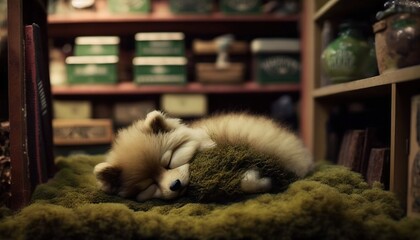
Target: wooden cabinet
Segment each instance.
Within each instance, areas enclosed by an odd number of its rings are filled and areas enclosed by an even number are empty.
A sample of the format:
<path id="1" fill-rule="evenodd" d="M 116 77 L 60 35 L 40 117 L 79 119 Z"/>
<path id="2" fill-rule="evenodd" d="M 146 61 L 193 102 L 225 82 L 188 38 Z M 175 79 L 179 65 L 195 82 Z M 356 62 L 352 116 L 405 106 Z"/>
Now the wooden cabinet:
<path id="1" fill-rule="evenodd" d="M 54 99 L 76 99 L 91 100 L 93 104 L 106 102 L 109 107 L 115 102 L 127 100 L 134 101 L 145 99 L 155 101 L 159 109 L 159 95 L 167 93 L 196 93 L 205 94 L 208 98 L 208 109 L 209 113 L 220 111 L 236 110 L 235 111 L 245 110 L 270 115 L 270 104 L 284 94 L 289 94 L 295 102 L 300 100 L 301 83 L 258 84 L 253 75 L 252 53 L 248 51 L 244 56 L 232 56 L 246 63 L 245 78 L 242 84 L 203 84 L 197 81 L 194 70 L 195 63 L 199 61 L 192 51 L 192 43 L 194 39 L 204 39 L 208 40 L 224 34 L 233 33 L 236 39 L 249 43 L 256 38 L 300 38 L 300 14 L 286 15 L 263 14 L 257 15 L 226 15 L 217 11 L 209 14 L 199 15 L 180 15 L 170 13 L 167 1 L 151 1 L 153 4 L 151 13 L 145 14 L 113 14 L 106 11 L 93 13 L 79 12 L 69 13 L 64 15 L 52 14 L 48 16 L 49 38 L 56 42 L 72 44 L 76 36 L 95 36 L 116 35 L 122 39 L 120 49 L 120 59 L 128 64 L 122 69 L 128 69 L 128 73 L 123 75 L 115 86 L 92 86 L 88 87 L 74 86 L 53 86 L 52 91 Z M 185 33 L 186 55 L 188 62 L 188 80 L 186 86 L 155 85 L 139 87 L 132 83 L 131 68 L 130 64 L 134 51 L 134 35 L 139 32 L 181 32 Z"/>
<path id="2" fill-rule="evenodd" d="M 304 14 L 305 18 L 304 23 L 305 28 L 303 32 L 305 41 L 304 79 L 305 85 L 303 91 L 305 109 L 309 110 L 302 118 L 306 120 L 303 126 L 304 138 L 314 153 L 316 160 L 327 159 L 330 143 L 328 137 L 328 123 L 338 106 L 349 106 L 355 103 L 359 103 L 366 107 L 368 113 L 364 122 L 367 128 L 369 124 L 381 125 L 381 140 L 388 145 L 390 152 L 389 172 L 385 173 L 389 176 L 389 189 L 396 193 L 402 205 L 406 206 L 407 187 L 408 145 L 410 130 L 410 100 L 412 96 L 420 93 L 420 66 L 413 66 L 392 71 L 365 79 L 359 79 L 345 83 L 330 85 L 323 85 L 321 81 L 321 74 L 320 57 L 323 50 L 321 47 L 323 23 L 327 20 L 338 22 L 348 18 L 361 19 L 370 24 L 374 23 L 376 12 L 383 9 L 383 1 L 378 0 L 371 1 L 307 0 L 303 3 L 305 7 Z"/>

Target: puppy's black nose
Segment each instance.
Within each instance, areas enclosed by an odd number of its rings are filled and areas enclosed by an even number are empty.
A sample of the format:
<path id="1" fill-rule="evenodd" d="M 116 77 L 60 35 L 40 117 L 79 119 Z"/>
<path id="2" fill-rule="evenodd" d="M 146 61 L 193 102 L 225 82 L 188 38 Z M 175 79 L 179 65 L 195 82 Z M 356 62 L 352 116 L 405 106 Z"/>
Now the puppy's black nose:
<path id="1" fill-rule="evenodd" d="M 170 186 L 170 190 L 172 191 L 176 191 L 180 189 L 181 187 L 181 182 L 178 178 L 177 180 L 173 181 Z"/>

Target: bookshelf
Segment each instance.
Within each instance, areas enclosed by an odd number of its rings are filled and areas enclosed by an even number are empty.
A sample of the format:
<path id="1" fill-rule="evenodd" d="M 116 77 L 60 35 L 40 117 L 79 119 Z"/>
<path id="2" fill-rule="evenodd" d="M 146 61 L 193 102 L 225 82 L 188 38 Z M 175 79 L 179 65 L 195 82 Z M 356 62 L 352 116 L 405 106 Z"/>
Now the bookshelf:
<path id="1" fill-rule="evenodd" d="M 304 64 L 306 73 L 304 77 L 305 84 L 302 90 L 305 108 L 310 110 L 303 118 L 307 120 L 303 125 L 304 137 L 318 160 L 325 159 L 328 149 L 327 122 L 335 107 L 356 102 L 364 104 L 376 102 L 375 106 L 380 108 L 382 112 L 376 121 L 386 126 L 386 132 L 384 141 L 389 143 L 390 154 L 389 173 L 389 189 L 394 192 L 400 201 L 402 206 L 406 206 L 407 196 L 408 154 L 408 148 L 410 132 L 410 100 L 412 96 L 420 93 L 420 66 L 413 66 L 391 71 L 372 77 L 339 84 L 322 86 L 319 60 L 322 52 L 321 45 L 321 39 L 322 23 L 326 20 L 339 21 L 349 18 L 358 18 L 362 15 L 370 16 L 383 8 L 384 1 L 377 0 L 373 1 L 355 2 L 332 0 L 305 0 L 304 18 L 306 38 L 305 46 L 306 50 Z"/>
<path id="2" fill-rule="evenodd" d="M 237 39 L 249 43 L 256 38 L 274 37 L 281 38 L 300 38 L 300 30 L 301 14 L 285 15 L 264 14 L 252 15 L 227 15 L 216 10 L 210 14 L 192 15 L 172 14 L 168 8 L 168 3 L 164 0 L 152 1 L 152 12 L 145 14 L 113 14 L 107 11 L 89 12 L 77 12 L 50 14 L 48 18 L 48 34 L 50 39 L 54 41 L 72 43 L 76 36 L 99 36 L 113 35 L 120 36 L 125 45 L 121 51 L 120 57 L 127 64 L 131 63 L 134 35 L 138 32 L 181 32 L 185 33 L 186 54 L 188 61 L 188 80 L 187 84 L 180 86 L 161 85 L 155 86 L 138 86 L 132 83 L 132 78 L 120 79 L 116 85 L 108 86 L 95 85 L 85 86 L 53 86 L 52 91 L 54 99 L 77 100 L 94 100 L 106 101 L 110 107 L 117 99 L 106 98 L 106 96 L 118 96 L 122 98 L 128 97 L 131 101 L 147 99 L 159 102 L 159 96 L 166 93 L 205 94 L 209 96 L 209 114 L 213 111 L 236 110 L 245 110 L 258 113 L 269 114 L 270 110 L 270 104 L 277 98 L 285 94 L 290 94 L 295 101 L 299 101 L 302 83 L 259 84 L 253 77 L 252 63 L 252 54 L 249 50 L 244 56 L 232 56 L 246 64 L 245 80 L 239 84 L 202 84 L 196 80 L 194 69 L 195 62 L 199 62 L 198 58 L 208 58 L 208 56 L 195 57 L 192 48 L 192 40 L 197 39 L 211 39 L 220 35 L 230 33 L 234 34 Z M 229 104 L 229 109 L 224 108 Z"/>

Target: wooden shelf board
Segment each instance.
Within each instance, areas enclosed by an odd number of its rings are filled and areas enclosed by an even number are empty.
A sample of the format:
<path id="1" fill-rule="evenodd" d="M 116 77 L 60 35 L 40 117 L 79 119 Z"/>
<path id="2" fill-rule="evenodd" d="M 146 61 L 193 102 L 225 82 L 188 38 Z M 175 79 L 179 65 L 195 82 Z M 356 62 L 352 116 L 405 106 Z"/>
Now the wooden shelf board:
<path id="1" fill-rule="evenodd" d="M 278 15 L 270 14 L 240 15 L 227 15 L 221 12 L 214 12 L 207 14 L 176 14 L 171 12 L 167 3 L 163 1 L 151 1 L 152 7 L 152 11 L 149 13 L 116 13 L 110 12 L 105 8 L 98 12 L 80 11 L 79 12 L 75 11 L 66 13 L 56 14 L 52 14 L 48 16 L 48 24 L 67 24 L 98 23 L 121 22 L 121 23 L 136 22 L 193 22 L 197 21 L 204 22 L 215 22 L 234 21 L 247 22 L 251 21 L 255 22 L 280 21 L 298 21 L 300 17 L 297 15 L 286 15 L 282 16 Z"/>
<path id="2" fill-rule="evenodd" d="M 249 36 L 250 30 L 256 35 L 279 35 L 286 34 L 294 36 L 298 36 L 297 26 L 300 15 L 285 16 L 267 15 L 231 16 L 224 15 L 220 13 L 216 13 L 209 15 L 194 16 L 190 15 L 174 15 L 157 13 L 153 13 L 149 15 L 136 15 L 132 14 L 118 15 L 112 15 L 108 13 L 84 14 L 52 15 L 48 17 L 48 31 L 49 37 L 67 37 L 101 35 L 114 35 L 127 36 L 139 32 L 163 32 L 182 31 L 189 35 L 196 35 L 207 34 L 218 35 L 233 31 L 238 35 Z"/>
<path id="3" fill-rule="evenodd" d="M 331 85 L 319 88 L 314 90 L 312 94 L 314 98 L 319 98 L 337 95 L 338 94 L 348 93 L 356 91 L 365 90 L 372 88 L 389 85 L 395 83 L 410 81 L 420 79 L 420 65 L 387 72 L 381 75 L 359 80 L 357 80 L 345 83 Z"/>
<path id="4" fill-rule="evenodd" d="M 331 0 L 326 3 L 316 12 L 314 16 L 314 20 L 320 19 L 321 17 L 325 15 L 332 9 L 341 1 L 339 0 Z"/>
<path id="5" fill-rule="evenodd" d="M 195 22 L 263 22 L 271 21 L 278 22 L 293 22 L 299 20 L 299 15 L 281 16 L 264 14 L 266 15 L 243 15 L 237 16 L 225 15 L 221 13 L 215 13 L 207 15 L 175 15 L 163 13 L 137 14 L 123 14 L 101 13 L 72 13 L 68 14 L 55 14 L 47 16 L 49 25 L 77 24 L 90 23 L 103 23 L 118 22 L 122 23 L 135 22 Z"/>
<path id="6" fill-rule="evenodd" d="M 53 96 L 90 95 L 127 95 L 150 94 L 177 93 L 189 93 L 222 94 L 245 93 L 255 93 L 278 92 L 300 92 L 300 84 L 274 84 L 260 85 L 254 82 L 248 82 L 243 84 L 231 85 L 223 85 L 219 84 L 210 85 L 206 85 L 199 83 L 190 83 L 186 85 L 179 86 L 163 85 L 136 85 L 130 82 L 120 83 L 116 85 L 94 85 L 52 86 L 52 92 Z"/>
<path id="7" fill-rule="evenodd" d="M 329 0 L 317 11 L 315 13 L 313 21 L 320 21 L 334 16 L 339 17 L 345 17 L 345 15 L 354 11 L 359 11 L 359 15 L 363 13 L 367 13 L 371 14 L 381 10 L 381 6 L 383 5 L 383 0 L 356 1 L 336 0 Z"/>

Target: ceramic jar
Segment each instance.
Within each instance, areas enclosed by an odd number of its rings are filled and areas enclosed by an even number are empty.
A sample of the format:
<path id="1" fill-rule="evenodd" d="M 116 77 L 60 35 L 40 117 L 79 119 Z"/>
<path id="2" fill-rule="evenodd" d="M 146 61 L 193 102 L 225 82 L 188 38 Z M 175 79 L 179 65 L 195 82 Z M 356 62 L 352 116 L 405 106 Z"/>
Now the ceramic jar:
<path id="1" fill-rule="evenodd" d="M 401 68 L 420 64 L 420 3 L 417 1 L 399 1 L 395 0 L 393 1 L 389 1 L 384 5 L 388 7 L 385 11 L 377 13 L 377 18 L 379 21 L 374 24 L 373 27 L 375 34 L 376 50 L 379 72 L 383 73 L 387 71 Z"/>
<path id="2" fill-rule="evenodd" d="M 359 26 L 351 23 L 345 23 L 340 26 L 340 30 L 337 38 L 328 45 L 321 55 L 322 70 L 331 83 L 339 83 L 369 77 L 375 74 L 376 70 L 376 54 L 372 54 L 373 48 L 363 36 L 362 32 Z"/>

